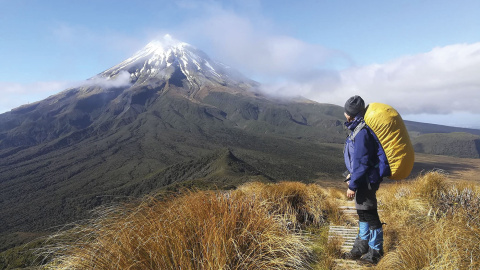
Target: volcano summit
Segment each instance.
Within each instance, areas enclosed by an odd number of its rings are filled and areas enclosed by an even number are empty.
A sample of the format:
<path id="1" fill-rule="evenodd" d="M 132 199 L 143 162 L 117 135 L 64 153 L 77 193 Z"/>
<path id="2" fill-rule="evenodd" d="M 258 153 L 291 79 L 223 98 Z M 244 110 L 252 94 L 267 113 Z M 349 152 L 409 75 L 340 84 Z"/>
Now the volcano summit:
<path id="1" fill-rule="evenodd" d="M 194 92 L 199 90 L 203 86 L 207 84 L 214 85 L 218 84 L 231 87 L 238 86 L 239 83 L 246 82 L 252 86 L 253 82 L 244 77 L 240 74 L 227 66 L 212 60 L 203 52 L 186 43 L 181 42 L 174 40 L 167 35 L 163 42 L 158 41 L 154 41 L 150 43 L 143 49 L 130 58 L 100 74 L 101 77 L 114 78 L 123 72 L 127 72 L 130 76 L 130 81 L 134 84 L 148 83 L 150 81 L 171 81 L 171 83 L 179 87 L 186 87 Z"/>

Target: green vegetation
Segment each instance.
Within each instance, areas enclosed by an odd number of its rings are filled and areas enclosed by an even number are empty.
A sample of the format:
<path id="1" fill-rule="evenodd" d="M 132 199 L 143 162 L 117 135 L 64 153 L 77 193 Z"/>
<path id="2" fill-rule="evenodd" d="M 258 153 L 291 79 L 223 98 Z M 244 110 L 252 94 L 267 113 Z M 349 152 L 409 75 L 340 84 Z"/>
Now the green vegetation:
<path id="1" fill-rule="evenodd" d="M 17 132 L 20 139 L 23 128 L 33 129 L 48 135 L 44 142 L 37 145 L 17 147 L 7 147 L 7 141 L 0 142 L 0 252 L 33 239 L 16 237 L 16 231 L 33 232 L 52 232 L 51 228 L 88 217 L 91 209 L 101 205 L 138 198 L 159 188 L 172 189 L 182 185 L 227 188 L 233 188 L 255 176 L 255 180 L 276 181 L 290 179 L 312 181 L 320 175 L 337 176 L 343 169 L 340 144 L 325 144 L 330 130 L 339 141 L 343 140 L 343 128 L 335 124 L 334 115 L 341 115 L 341 108 L 329 105 L 286 103 L 280 105 L 268 100 L 240 96 L 242 102 L 235 104 L 236 96 L 226 93 L 216 106 L 206 103 L 194 102 L 169 92 L 159 95 L 151 89 L 144 106 L 114 103 L 106 107 L 87 108 L 89 117 L 95 118 L 89 127 L 66 132 L 71 119 L 63 119 L 73 107 L 80 118 L 85 117 L 75 104 L 75 95 L 65 96 L 68 106 L 54 109 L 61 114 L 55 115 L 44 108 L 38 104 L 33 111 L 24 112 L 52 122 L 54 127 L 37 126 L 30 115 L 21 115 L 23 124 L 8 132 Z M 258 106 L 260 124 L 254 124 L 244 112 L 248 106 Z M 222 156 L 229 148 L 233 158 L 221 169 Z M 301 122 L 303 113 L 309 125 L 302 125 L 293 121 Z M 218 95 L 204 99 L 213 104 Z M 51 106 L 59 106 L 63 97 Z M 288 114 L 279 114 L 291 110 L 292 120 Z M 83 99 L 81 109 L 88 107 Z M 236 105 L 230 109 L 230 102 Z M 258 126 L 268 127 L 268 131 Z"/>
<path id="2" fill-rule="evenodd" d="M 43 240 L 38 239 L 27 244 L 16 247 L 5 251 L 0 253 L 0 269 L 21 269 L 30 267 L 36 265 L 43 264 L 45 257 L 41 254 L 40 250 L 48 244 Z"/>
<path id="3" fill-rule="evenodd" d="M 411 139 L 416 152 L 440 155 L 444 155 L 467 158 L 480 158 L 480 135 L 476 135 L 468 133 L 455 132 L 453 133 L 433 133 L 420 135 Z"/>

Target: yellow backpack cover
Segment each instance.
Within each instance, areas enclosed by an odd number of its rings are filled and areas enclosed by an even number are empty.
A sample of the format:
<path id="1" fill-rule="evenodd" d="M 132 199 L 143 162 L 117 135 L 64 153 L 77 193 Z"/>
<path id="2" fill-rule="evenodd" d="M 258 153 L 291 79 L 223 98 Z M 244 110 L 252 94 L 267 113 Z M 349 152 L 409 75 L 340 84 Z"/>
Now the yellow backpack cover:
<path id="1" fill-rule="evenodd" d="M 372 103 L 368 105 L 364 118 L 365 122 L 376 135 L 385 153 L 391 170 L 391 174 L 388 178 L 395 180 L 403 179 L 408 177 L 412 170 L 415 158 L 414 150 L 407 130 L 403 120 L 398 112 L 392 107 L 388 105 L 380 103 Z"/>

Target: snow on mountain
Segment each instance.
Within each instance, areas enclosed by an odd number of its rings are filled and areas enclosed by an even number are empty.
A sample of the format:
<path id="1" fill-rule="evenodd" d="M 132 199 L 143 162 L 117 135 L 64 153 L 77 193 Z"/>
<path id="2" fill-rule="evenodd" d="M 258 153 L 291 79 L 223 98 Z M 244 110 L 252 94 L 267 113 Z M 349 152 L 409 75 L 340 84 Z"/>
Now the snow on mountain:
<path id="1" fill-rule="evenodd" d="M 186 43 L 174 39 L 167 34 L 162 40 L 156 40 L 151 42 L 131 57 L 117 65 L 99 74 L 99 77 L 109 80 L 114 79 L 126 71 L 130 74 L 130 83 L 137 84 L 148 83 L 151 79 L 172 80 L 178 82 L 186 79 L 189 88 L 199 88 L 207 81 L 212 81 L 222 85 L 238 84 L 239 80 L 244 82 L 250 81 L 240 74 L 227 66 L 211 59 L 205 53 Z"/>

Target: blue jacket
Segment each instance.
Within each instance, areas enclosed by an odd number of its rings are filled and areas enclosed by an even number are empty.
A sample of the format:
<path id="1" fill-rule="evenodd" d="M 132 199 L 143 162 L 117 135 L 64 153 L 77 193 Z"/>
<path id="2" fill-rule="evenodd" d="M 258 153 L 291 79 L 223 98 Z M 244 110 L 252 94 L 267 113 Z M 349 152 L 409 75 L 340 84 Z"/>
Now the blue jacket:
<path id="1" fill-rule="evenodd" d="M 345 143 L 344 156 L 346 166 L 351 175 L 351 178 L 348 189 L 355 191 L 359 188 L 364 188 L 368 187 L 368 180 L 371 184 L 371 188 L 377 190 L 381 179 L 379 167 L 379 159 L 378 155 L 379 151 L 379 144 L 376 140 L 376 136 L 368 126 L 364 126 L 357 134 L 353 140 L 348 136 Z M 345 124 L 349 130 L 354 131 L 358 124 L 360 124 L 363 120 L 363 116 L 356 116 L 352 122 L 346 122 Z"/>

